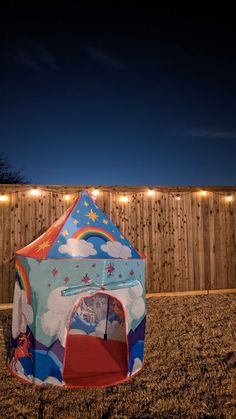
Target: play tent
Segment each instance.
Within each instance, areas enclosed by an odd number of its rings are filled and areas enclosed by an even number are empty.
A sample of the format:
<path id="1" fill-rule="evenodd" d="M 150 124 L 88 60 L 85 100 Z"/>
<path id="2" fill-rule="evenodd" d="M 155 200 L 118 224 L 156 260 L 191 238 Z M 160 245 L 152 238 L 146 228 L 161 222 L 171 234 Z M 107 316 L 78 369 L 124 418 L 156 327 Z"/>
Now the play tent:
<path id="1" fill-rule="evenodd" d="M 142 368 L 143 360 L 145 325 L 145 260 L 131 245 L 112 222 L 99 208 L 87 192 L 83 192 L 66 212 L 46 232 L 33 242 L 16 253 L 16 274 L 12 326 L 12 335 L 8 352 L 8 367 L 11 373 L 27 382 L 42 385 L 51 384 L 69 387 L 95 387 L 111 385 L 125 381 L 139 372 Z"/>

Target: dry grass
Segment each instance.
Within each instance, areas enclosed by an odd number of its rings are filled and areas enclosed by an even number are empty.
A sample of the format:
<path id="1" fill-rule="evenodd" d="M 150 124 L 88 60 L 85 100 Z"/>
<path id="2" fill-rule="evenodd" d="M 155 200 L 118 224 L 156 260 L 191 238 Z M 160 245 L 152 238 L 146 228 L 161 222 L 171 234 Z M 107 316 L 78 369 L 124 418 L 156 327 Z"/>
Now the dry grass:
<path id="1" fill-rule="evenodd" d="M 43 389 L 24 384 L 9 375 L 5 367 L 5 353 L 1 359 L 0 392 L 0 418 L 8 418 L 94 418 L 208 418 L 236 418 L 236 295 L 228 295 L 217 295 L 182 297 L 164 297 L 157 299 L 150 299 L 147 304 L 148 309 L 146 343 L 145 351 L 146 359 L 145 368 L 141 374 L 129 382 L 116 386 L 103 389 L 83 389 L 67 390 L 54 387 Z M 5 339 L 9 333 L 11 321 L 11 310 L 0 312 Z M 4 353 L 4 340 L 2 336 L 2 353 Z"/>

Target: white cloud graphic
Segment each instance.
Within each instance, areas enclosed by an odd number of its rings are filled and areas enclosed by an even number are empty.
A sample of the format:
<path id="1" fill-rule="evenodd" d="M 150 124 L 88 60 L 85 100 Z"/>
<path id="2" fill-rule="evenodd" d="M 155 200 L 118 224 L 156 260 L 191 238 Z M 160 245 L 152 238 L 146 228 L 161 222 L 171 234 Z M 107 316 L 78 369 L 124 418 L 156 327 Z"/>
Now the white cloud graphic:
<path id="1" fill-rule="evenodd" d="M 132 256 L 131 251 L 131 250 L 128 246 L 124 245 L 117 241 L 112 242 L 110 241 L 109 241 L 105 244 L 101 245 L 101 249 L 105 252 L 110 256 L 120 258 L 129 258 Z"/>
<path id="2" fill-rule="evenodd" d="M 42 329 L 46 335 L 51 336 L 57 336 L 61 343 L 63 347 L 65 347 L 67 332 L 67 324 L 69 320 L 70 315 L 74 307 L 76 301 L 83 296 L 88 294 L 88 291 L 84 292 L 79 295 L 76 294 L 71 296 L 63 297 L 60 293 L 68 287 L 58 287 L 52 291 L 49 295 L 48 300 L 48 311 L 43 314 L 41 318 L 41 323 Z"/>
<path id="3" fill-rule="evenodd" d="M 132 320 L 137 320 L 141 318 L 144 314 L 145 312 L 145 304 L 144 300 L 142 296 L 143 292 L 143 288 L 141 283 L 139 283 L 135 286 L 130 288 L 126 288 L 115 290 L 109 290 L 109 294 L 115 297 L 120 301 L 122 302 L 125 307 L 126 311 L 126 319 L 129 326 L 129 330 L 131 328 Z"/>
<path id="4" fill-rule="evenodd" d="M 64 382 L 60 382 L 56 377 L 49 376 L 44 382 L 41 383 L 46 384 L 44 383 L 49 384 L 60 386 L 63 386 L 64 384 Z"/>
<path id="5" fill-rule="evenodd" d="M 77 256 L 86 257 L 97 254 L 97 252 L 94 248 L 93 244 L 84 240 L 80 240 L 73 238 L 69 238 L 68 240 L 67 238 L 67 243 L 68 244 L 59 246 L 59 249 L 58 249 L 61 254 L 65 254 L 66 253 L 73 257 L 79 257 Z"/>
<path id="6" fill-rule="evenodd" d="M 29 305 L 27 301 L 26 293 L 25 291 L 20 289 L 18 282 L 15 283 L 14 296 L 13 308 L 12 327 L 12 334 L 13 338 L 16 338 L 20 332 L 21 332 L 25 333 L 26 331 L 27 323 L 28 325 L 32 324 L 34 316 L 33 311 L 31 305 Z"/>
<path id="7" fill-rule="evenodd" d="M 46 335 L 53 336 L 57 334 L 58 334 L 60 327 L 61 320 L 62 320 L 58 313 L 50 311 L 48 311 L 42 315 L 41 322 L 42 328 Z"/>
<path id="8" fill-rule="evenodd" d="M 133 374 L 139 371 L 142 367 L 142 362 L 137 356 L 134 361 L 133 369 L 132 370 L 132 374 Z"/>
<path id="9" fill-rule="evenodd" d="M 139 319 L 143 315 L 145 310 L 145 306 L 143 298 L 140 297 L 134 301 L 130 308 L 130 314 L 132 319 Z"/>
<path id="10" fill-rule="evenodd" d="M 141 283 L 139 282 L 136 286 L 129 288 L 129 293 L 131 297 L 132 295 L 132 298 L 137 298 L 142 296 L 143 292 L 143 288 Z"/>

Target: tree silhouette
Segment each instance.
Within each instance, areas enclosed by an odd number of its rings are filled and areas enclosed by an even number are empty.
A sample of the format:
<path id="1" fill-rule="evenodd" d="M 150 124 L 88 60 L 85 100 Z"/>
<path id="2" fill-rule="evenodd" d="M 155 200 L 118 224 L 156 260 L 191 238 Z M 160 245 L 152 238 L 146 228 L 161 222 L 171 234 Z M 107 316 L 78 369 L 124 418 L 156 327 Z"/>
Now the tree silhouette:
<path id="1" fill-rule="evenodd" d="M 22 184 L 29 183 L 25 177 L 22 173 L 21 170 L 16 170 L 12 167 L 7 158 L 4 154 L 0 154 L 0 183 L 3 184 L 18 184 L 18 183 Z"/>

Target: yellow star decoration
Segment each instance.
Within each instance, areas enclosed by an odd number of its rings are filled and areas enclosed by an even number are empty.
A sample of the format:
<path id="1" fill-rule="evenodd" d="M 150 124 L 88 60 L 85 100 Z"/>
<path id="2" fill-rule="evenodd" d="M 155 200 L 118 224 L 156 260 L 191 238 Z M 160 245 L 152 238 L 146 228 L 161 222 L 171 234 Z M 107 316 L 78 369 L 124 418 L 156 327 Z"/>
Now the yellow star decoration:
<path id="1" fill-rule="evenodd" d="M 73 224 L 78 224 L 80 222 L 77 220 L 73 220 Z"/>
<path id="2" fill-rule="evenodd" d="M 85 200 L 84 204 L 87 208 L 89 205 L 90 204 L 86 201 Z"/>
<path id="3" fill-rule="evenodd" d="M 38 252 L 45 249 L 45 248 L 49 247 L 51 243 L 50 240 L 47 240 L 38 245 L 37 249 L 37 253 Z"/>
<path id="4" fill-rule="evenodd" d="M 103 218 L 102 222 L 107 225 L 109 223 L 108 220 L 104 219 Z"/>
<path id="5" fill-rule="evenodd" d="M 92 209 L 91 208 L 90 212 L 87 213 L 86 216 L 87 217 L 93 221 L 94 223 L 99 217 L 95 211 L 94 213 Z"/>
<path id="6" fill-rule="evenodd" d="M 68 230 L 64 230 L 62 233 L 62 234 L 64 237 L 68 235 L 69 235 L 69 234 Z"/>

